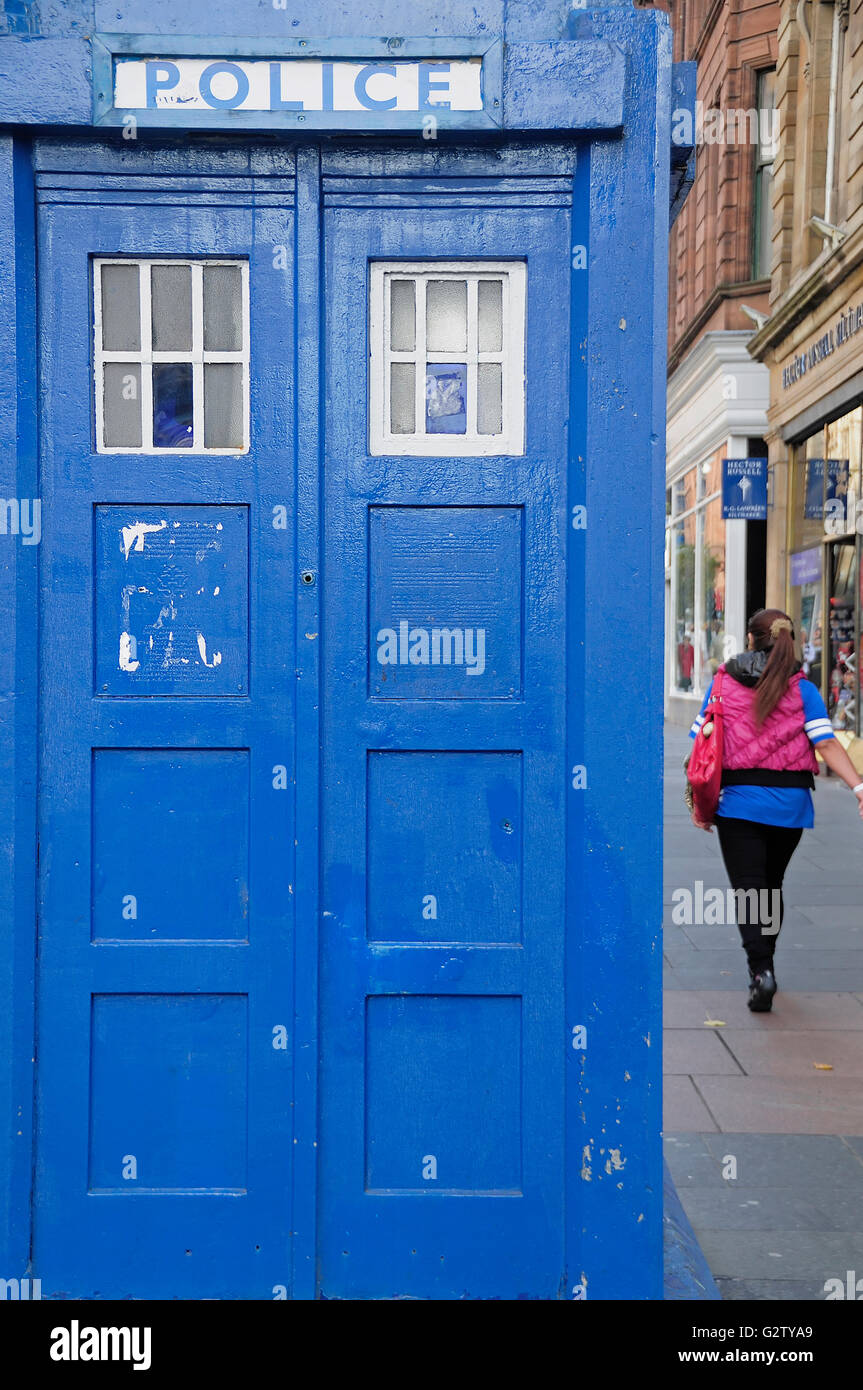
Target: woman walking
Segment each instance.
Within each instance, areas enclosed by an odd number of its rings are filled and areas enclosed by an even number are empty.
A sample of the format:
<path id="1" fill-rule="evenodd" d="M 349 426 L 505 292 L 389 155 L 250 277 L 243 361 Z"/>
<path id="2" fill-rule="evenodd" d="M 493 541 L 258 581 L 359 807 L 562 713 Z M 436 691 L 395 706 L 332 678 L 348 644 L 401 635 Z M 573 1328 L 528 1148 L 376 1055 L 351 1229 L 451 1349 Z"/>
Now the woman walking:
<path id="1" fill-rule="evenodd" d="M 721 675 L 722 763 L 721 793 L 714 819 L 725 867 L 736 895 L 738 924 L 751 976 L 748 1007 L 755 1012 L 769 1012 L 777 987 L 774 971 L 774 953 L 784 911 L 782 888 L 785 871 L 805 829 L 814 826 L 812 790 L 818 767 L 813 749 L 816 745 L 825 764 L 854 791 L 863 818 L 863 782 L 835 735 L 818 688 L 802 675 L 802 663 L 796 655 L 792 620 L 778 608 L 756 612 L 749 623 L 747 649 L 718 668 L 689 736 L 694 739 L 705 722 L 712 693 Z M 712 825 L 699 820 L 694 810 L 691 817 L 698 828 L 711 832 Z"/>

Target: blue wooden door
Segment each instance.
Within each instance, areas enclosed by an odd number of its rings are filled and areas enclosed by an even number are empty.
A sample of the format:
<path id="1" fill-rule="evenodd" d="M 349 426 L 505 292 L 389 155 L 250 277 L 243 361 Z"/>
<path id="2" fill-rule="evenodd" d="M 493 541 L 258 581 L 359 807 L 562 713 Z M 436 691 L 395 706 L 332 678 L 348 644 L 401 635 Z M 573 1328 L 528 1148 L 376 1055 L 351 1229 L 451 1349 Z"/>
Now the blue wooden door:
<path id="1" fill-rule="evenodd" d="M 46 1297 L 287 1297 L 291 1259 L 294 637 L 293 174 L 286 157 L 212 150 L 200 168 L 189 151 L 141 152 L 117 142 L 109 150 L 50 148 L 40 156 L 39 234 L 42 449 L 40 850 L 37 1139 L 33 1262 Z"/>
<path id="2" fill-rule="evenodd" d="M 442 178 L 418 177 L 407 155 L 386 163 L 359 155 L 332 166 L 324 182 L 325 392 L 320 1166 L 319 1287 L 323 1297 L 563 1297 L 564 1100 L 565 575 L 571 180 L 537 175 L 511 155 L 498 176 L 478 154 Z M 520 369 L 526 382 L 526 434 L 520 442 Z M 517 281 L 526 285 L 523 351 Z M 509 278 L 501 327 L 497 278 Z"/>

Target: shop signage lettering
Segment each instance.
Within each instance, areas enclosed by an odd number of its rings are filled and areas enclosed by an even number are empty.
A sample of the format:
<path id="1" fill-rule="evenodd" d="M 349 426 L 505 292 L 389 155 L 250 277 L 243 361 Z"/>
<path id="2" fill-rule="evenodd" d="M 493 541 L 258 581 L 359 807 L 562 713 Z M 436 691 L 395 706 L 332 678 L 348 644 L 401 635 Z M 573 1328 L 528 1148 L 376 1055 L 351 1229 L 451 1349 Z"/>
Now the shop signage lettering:
<path id="1" fill-rule="evenodd" d="M 767 458 L 723 459 L 722 500 L 722 515 L 724 520 L 766 520 L 768 508 L 767 483 Z"/>
<path id="2" fill-rule="evenodd" d="M 792 586 L 802 586 L 806 584 L 819 582 L 821 578 L 822 553 L 821 546 L 790 554 L 790 582 Z"/>
<path id="3" fill-rule="evenodd" d="M 130 111 L 179 110 L 297 113 L 307 112 L 377 113 L 388 112 L 483 111 L 481 58 L 440 61 L 429 60 L 385 62 L 298 59 L 262 60 L 191 58 L 134 58 L 115 59 L 113 104 L 116 110 Z"/>
<path id="4" fill-rule="evenodd" d="M 834 326 L 821 335 L 805 352 L 795 355 L 783 369 L 782 378 L 783 389 L 787 389 L 839 349 L 843 347 L 854 336 L 863 329 L 863 303 L 843 312 Z"/>

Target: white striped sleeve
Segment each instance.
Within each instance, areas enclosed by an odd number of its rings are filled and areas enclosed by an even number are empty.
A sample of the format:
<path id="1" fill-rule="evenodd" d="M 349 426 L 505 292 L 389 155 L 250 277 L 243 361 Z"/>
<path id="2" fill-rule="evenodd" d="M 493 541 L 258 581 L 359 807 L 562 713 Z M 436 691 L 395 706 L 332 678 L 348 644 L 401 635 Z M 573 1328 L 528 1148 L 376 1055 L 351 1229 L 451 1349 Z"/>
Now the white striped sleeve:
<path id="1" fill-rule="evenodd" d="M 810 741 L 813 745 L 836 736 L 828 718 L 816 718 L 806 722 L 804 726 L 805 731 Z"/>
<path id="2" fill-rule="evenodd" d="M 800 691 L 803 705 L 804 721 L 804 729 L 810 741 L 814 745 L 835 737 L 835 733 L 830 722 L 826 707 L 819 691 L 811 681 L 804 679 L 800 683 Z"/>

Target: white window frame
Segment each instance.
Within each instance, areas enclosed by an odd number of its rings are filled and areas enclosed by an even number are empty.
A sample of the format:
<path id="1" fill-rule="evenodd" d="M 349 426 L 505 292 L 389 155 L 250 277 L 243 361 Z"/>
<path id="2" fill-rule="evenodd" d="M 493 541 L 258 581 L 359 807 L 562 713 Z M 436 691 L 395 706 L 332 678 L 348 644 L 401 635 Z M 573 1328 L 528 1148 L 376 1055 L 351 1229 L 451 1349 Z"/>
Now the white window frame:
<path id="1" fill-rule="evenodd" d="M 219 455 L 238 456 L 250 450 L 250 343 L 249 264 L 242 258 L 179 258 L 95 257 L 93 261 L 94 391 L 97 453 L 111 454 L 182 455 Z M 152 366 L 162 363 L 192 364 L 194 438 L 191 447 L 163 447 L 152 444 Z M 152 348 L 151 297 L 151 270 L 153 266 L 187 266 L 191 268 L 192 350 L 157 351 Z M 205 351 L 203 344 L 203 270 L 205 266 L 239 267 L 241 278 L 242 346 L 240 351 Z M 215 363 L 236 363 L 242 367 L 243 446 L 215 447 L 204 446 L 204 366 Z M 104 266 L 139 267 L 140 350 L 103 351 L 101 273 Z M 104 445 L 103 366 L 106 362 L 140 366 L 141 389 L 142 446 Z"/>
<path id="2" fill-rule="evenodd" d="M 523 455 L 525 451 L 525 346 L 526 262 L 518 259 L 502 261 L 374 261 L 370 268 L 369 348 L 369 449 L 372 456 L 389 455 L 445 457 Z M 425 434 L 426 364 L 441 359 L 467 363 L 467 417 L 465 434 Z M 467 352 L 428 351 L 425 346 L 425 287 L 429 280 L 467 280 Z M 413 351 L 394 351 L 390 345 L 390 289 L 393 279 L 413 279 L 417 282 L 415 343 Z M 390 427 L 390 364 L 396 362 L 416 364 L 415 434 L 394 434 Z M 479 352 L 477 345 L 477 286 L 481 279 L 502 280 L 502 346 L 499 352 Z M 502 371 L 502 432 L 495 435 L 480 435 L 476 428 L 478 364 L 500 362 Z"/>

